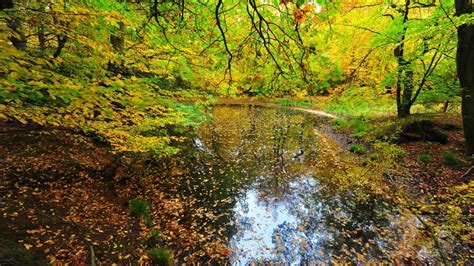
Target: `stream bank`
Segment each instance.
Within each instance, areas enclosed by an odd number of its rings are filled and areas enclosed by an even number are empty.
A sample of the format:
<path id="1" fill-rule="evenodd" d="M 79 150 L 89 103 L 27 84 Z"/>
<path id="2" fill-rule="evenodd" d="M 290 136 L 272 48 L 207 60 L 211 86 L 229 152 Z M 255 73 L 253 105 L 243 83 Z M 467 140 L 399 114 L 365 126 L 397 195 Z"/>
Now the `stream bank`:
<path id="1" fill-rule="evenodd" d="M 369 191 L 371 179 L 354 182 L 365 159 L 350 156 L 320 130 L 314 131 L 316 125 L 323 125 L 325 119 L 304 115 L 297 111 L 270 108 L 221 106 L 213 111 L 213 120 L 189 135 L 179 159 L 155 161 L 130 155 L 115 156 L 106 146 L 89 137 L 58 128 L 30 128 L 14 123 L 2 124 L 2 163 L 7 166 L 1 171 L 2 207 L 2 239 L 15 239 L 15 250 L 22 250 L 27 258 L 76 263 L 90 261 L 90 245 L 101 263 L 122 263 L 151 260 L 148 253 L 152 232 L 159 232 L 159 237 L 151 244 L 169 247 L 178 260 L 234 262 L 241 261 L 313 261 L 328 262 L 359 261 L 415 262 L 436 260 L 436 252 L 428 252 L 429 247 L 415 239 L 423 231 L 409 215 L 402 219 L 397 218 L 404 212 L 390 206 L 393 200 L 383 195 L 386 191 Z M 132 215 L 128 200 L 138 198 L 148 202 L 148 215 L 152 222 Z M 263 243 L 269 252 L 251 253 Z M 267 221 L 258 226 L 254 221 Z"/>

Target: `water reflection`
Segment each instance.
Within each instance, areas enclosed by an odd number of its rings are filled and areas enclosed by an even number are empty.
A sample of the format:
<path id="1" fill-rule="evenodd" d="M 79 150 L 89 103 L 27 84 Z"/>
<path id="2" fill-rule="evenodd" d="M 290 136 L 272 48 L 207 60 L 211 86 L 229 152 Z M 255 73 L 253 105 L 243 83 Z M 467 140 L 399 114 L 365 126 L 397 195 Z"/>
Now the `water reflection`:
<path id="1" fill-rule="evenodd" d="M 332 153 L 326 153 L 325 144 L 313 133 L 314 127 L 320 127 L 325 122 L 317 118 L 294 111 L 253 107 L 232 107 L 221 106 L 213 108 L 212 120 L 195 131 L 190 137 L 188 147 L 181 154 L 164 186 L 168 187 L 186 201 L 186 214 L 183 221 L 206 237 L 208 242 L 224 241 L 229 248 L 227 262 L 234 264 L 247 264 L 253 262 L 274 262 L 294 264 L 318 262 L 327 263 L 332 260 L 354 262 L 378 261 L 388 259 L 398 240 L 399 233 L 396 221 L 397 213 L 389 208 L 381 197 L 362 191 L 340 191 L 325 180 L 334 175 L 338 164 Z M 203 261 L 210 260 L 209 250 L 203 252 L 202 243 L 183 253 L 182 257 L 199 253 Z"/>
<path id="2" fill-rule="evenodd" d="M 290 182 L 290 190 L 284 200 L 268 202 L 258 189 L 250 189 L 246 194 L 238 203 L 234 209 L 235 217 L 237 224 L 237 234 L 233 236 L 230 242 L 230 246 L 233 251 L 232 258 L 232 262 L 244 264 L 257 261 L 294 263 L 299 264 L 304 259 L 322 257 L 315 252 L 319 249 L 319 243 L 321 239 L 328 237 L 325 233 L 317 234 L 307 231 L 301 220 L 310 210 L 309 206 L 313 204 L 320 205 L 315 202 L 309 202 L 305 196 L 307 192 L 315 189 L 316 181 L 309 176 L 300 180 Z"/>

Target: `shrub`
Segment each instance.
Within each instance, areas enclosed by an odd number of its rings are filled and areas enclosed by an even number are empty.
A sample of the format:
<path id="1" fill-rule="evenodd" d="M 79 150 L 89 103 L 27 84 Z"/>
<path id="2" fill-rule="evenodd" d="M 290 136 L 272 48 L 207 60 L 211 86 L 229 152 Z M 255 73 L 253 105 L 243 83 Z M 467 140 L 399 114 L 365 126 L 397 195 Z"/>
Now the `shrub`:
<path id="1" fill-rule="evenodd" d="M 348 149 L 349 151 L 354 153 L 357 154 L 361 155 L 365 153 L 365 149 L 362 145 L 356 144 L 351 144 Z"/>
<path id="2" fill-rule="evenodd" d="M 455 154 L 451 151 L 446 151 L 442 153 L 442 156 L 444 160 L 445 165 L 450 166 L 458 166 L 460 165 L 460 161 L 456 154 Z"/>
<path id="3" fill-rule="evenodd" d="M 427 153 L 422 153 L 424 154 L 419 155 L 419 161 L 425 164 L 426 164 L 433 161 L 433 156 L 432 158 L 431 154 Z"/>
<path id="4" fill-rule="evenodd" d="M 150 215 L 149 210 L 149 204 L 145 201 L 138 199 L 134 199 L 130 201 L 130 203 L 131 209 L 133 214 L 138 217 L 143 219 L 147 227 L 152 227 L 153 225 L 153 220 Z"/>
<path id="5" fill-rule="evenodd" d="M 375 152 L 370 152 L 372 153 L 368 154 L 368 159 L 372 161 L 378 160 L 380 158 L 379 154 Z"/>
<path id="6" fill-rule="evenodd" d="M 149 254 L 152 260 L 159 265 L 170 265 L 172 261 L 172 253 L 167 249 L 163 247 L 159 247 L 157 248 L 153 248 L 149 250 Z"/>
<path id="7" fill-rule="evenodd" d="M 378 90 L 374 88 L 364 87 L 352 88 L 346 90 L 341 94 L 331 96 L 331 100 L 327 105 L 325 109 L 332 114 L 342 115 L 373 117 L 394 114 L 396 113 L 396 107 L 395 103 L 390 96 L 382 96 Z"/>

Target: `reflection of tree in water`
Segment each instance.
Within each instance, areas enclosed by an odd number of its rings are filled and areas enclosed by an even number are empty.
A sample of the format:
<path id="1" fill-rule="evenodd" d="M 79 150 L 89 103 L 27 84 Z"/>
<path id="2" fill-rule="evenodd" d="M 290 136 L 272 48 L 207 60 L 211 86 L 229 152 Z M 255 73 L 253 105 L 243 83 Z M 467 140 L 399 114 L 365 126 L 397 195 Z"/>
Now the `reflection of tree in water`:
<path id="1" fill-rule="evenodd" d="M 393 224 L 396 219 L 393 214 L 393 210 L 388 207 L 378 195 L 366 194 L 362 198 L 350 192 L 338 192 L 319 183 L 315 184 L 301 183 L 309 181 L 302 180 L 299 184 L 294 182 L 290 185 L 289 196 L 285 200 L 291 215 L 298 218 L 297 223 L 282 223 L 274 231 L 272 236 L 277 252 L 275 258 L 266 261 L 279 262 L 299 261 L 299 263 L 322 262 L 328 263 L 332 258 L 337 261 L 358 262 L 373 260 L 380 261 L 389 259 L 391 252 L 396 251 L 396 244 L 403 232 Z M 307 192 L 312 188 L 312 192 Z"/>
<path id="2" fill-rule="evenodd" d="M 196 131 L 193 141 L 189 142 L 190 147 L 182 152 L 176 167 L 176 190 L 187 202 L 187 215 L 182 219 L 190 224 L 198 224 L 197 230 L 208 236 L 211 242 L 217 239 L 230 239 L 246 224 L 243 216 L 242 224 L 234 225 L 235 207 L 238 205 L 245 209 L 245 199 L 250 191 L 254 191 L 256 199 L 263 209 L 271 209 L 280 206 L 292 217 L 293 222 L 283 222 L 277 226 L 272 235 L 272 240 L 275 245 L 277 255 L 274 261 L 328 261 L 328 254 L 345 258 L 357 258 L 358 253 L 368 253 L 372 257 L 383 258 L 385 249 L 390 247 L 390 242 L 383 240 L 385 234 L 390 233 L 390 219 L 381 200 L 374 196 L 369 195 L 363 200 L 358 200 L 358 195 L 337 192 L 329 188 L 311 183 L 311 171 L 318 168 L 319 160 L 327 160 L 326 155 L 320 153 L 318 140 L 313 132 L 316 121 L 302 114 L 289 111 L 251 107 L 234 108 L 228 107 L 214 108 L 213 120 Z M 323 169 L 328 164 L 322 164 Z"/>
<path id="3" fill-rule="evenodd" d="M 221 169 L 220 172 L 233 175 L 234 179 L 244 179 L 260 177 L 261 187 L 271 189 L 267 194 L 272 195 L 276 191 L 284 190 L 285 186 L 279 189 L 277 187 L 288 183 L 278 181 L 301 175 L 304 171 L 303 157 L 300 153 L 304 150 L 308 157 L 316 155 L 315 137 L 312 133 L 312 122 L 301 114 L 285 114 L 277 110 L 254 107 L 240 108 L 231 108 L 221 107 L 215 112 L 213 122 L 202 128 L 198 135 L 209 153 L 197 155 L 201 158 L 191 160 L 195 163 L 201 161 L 200 165 L 186 168 L 191 169 L 195 167 L 199 169 L 206 168 L 205 164 L 211 164 L 214 169 L 222 164 L 227 165 L 227 170 Z M 233 184 L 239 187 L 239 182 L 234 180 Z M 295 161 L 293 157 L 299 157 Z M 227 177 L 218 177 L 222 179 Z"/>
<path id="4" fill-rule="evenodd" d="M 298 160 L 293 159 L 295 152 L 307 149 L 305 156 L 315 155 L 315 138 L 312 132 L 312 121 L 299 114 L 286 114 L 276 110 L 251 107 L 245 108 L 224 108 L 215 109 L 212 122 L 200 128 L 195 137 L 198 141 L 194 148 L 185 150 L 180 154 L 182 159 L 179 164 L 177 190 L 187 199 L 188 215 L 184 219 L 195 223 L 213 226 L 216 238 L 229 237 L 235 233 L 233 222 L 233 209 L 236 203 L 236 199 L 240 198 L 250 186 L 258 186 L 263 202 L 272 199 L 283 199 L 288 189 L 288 181 L 293 177 L 300 175 L 304 169 L 304 156 L 300 155 Z"/>
<path id="5" fill-rule="evenodd" d="M 389 207 L 379 195 L 375 195 L 364 191 L 358 191 L 364 195 L 348 191 L 339 191 L 335 193 L 334 189 L 328 188 L 317 190 L 314 195 L 319 201 L 318 210 L 309 212 L 317 215 L 311 216 L 307 216 L 306 225 L 308 231 L 317 232 L 326 231 L 328 236 L 320 242 L 321 253 L 334 259 L 341 261 L 363 262 L 372 259 L 381 260 L 388 259 L 388 254 L 396 248 L 394 245 L 402 232 L 393 224 L 396 218 L 394 215 L 394 210 Z"/>

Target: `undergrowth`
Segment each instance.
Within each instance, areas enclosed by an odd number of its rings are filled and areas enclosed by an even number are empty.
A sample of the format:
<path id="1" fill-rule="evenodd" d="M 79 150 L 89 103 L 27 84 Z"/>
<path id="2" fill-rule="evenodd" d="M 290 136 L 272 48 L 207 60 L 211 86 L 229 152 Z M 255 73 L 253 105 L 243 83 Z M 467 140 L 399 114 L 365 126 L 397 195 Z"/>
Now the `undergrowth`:
<path id="1" fill-rule="evenodd" d="M 153 261 L 154 262 L 159 265 L 170 265 L 172 262 L 172 255 L 171 251 L 166 248 L 162 247 L 157 247 L 149 250 L 149 254 L 151 258 Z"/>
<path id="2" fill-rule="evenodd" d="M 351 144 L 348 149 L 349 151 L 359 155 L 365 154 L 365 150 L 364 146 L 357 144 Z"/>
<path id="3" fill-rule="evenodd" d="M 456 154 L 451 151 L 446 151 L 442 153 L 442 156 L 444 160 L 445 165 L 448 166 L 453 167 L 460 166 L 461 164 L 461 162 L 459 158 Z"/>
<path id="4" fill-rule="evenodd" d="M 391 96 L 386 94 L 384 95 L 379 93 L 376 89 L 365 87 L 358 88 L 351 88 L 338 95 L 333 95 L 324 109 L 330 113 L 342 116 L 349 116 L 356 117 L 360 116 L 369 117 L 386 116 L 395 114 L 396 110 L 395 102 Z"/>
<path id="5" fill-rule="evenodd" d="M 130 202 L 131 211 L 135 216 L 140 218 L 144 220 L 145 224 L 149 227 L 151 227 L 153 223 L 153 221 L 150 215 L 150 210 L 149 203 L 143 200 L 137 199 L 132 199 Z"/>
<path id="6" fill-rule="evenodd" d="M 433 161 L 433 158 L 431 154 L 427 153 L 424 153 L 419 155 L 419 161 L 423 163 L 424 164 L 425 164 L 429 163 Z"/>
<path id="7" fill-rule="evenodd" d="M 332 121 L 332 128 L 337 131 L 342 132 L 348 133 L 355 137 L 364 137 L 367 133 L 371 131 L 373 127 L 369 124 L 367 119 L 363 117 L 357 117 L 349 120 L 344 118 L 337 118 Z"/>

